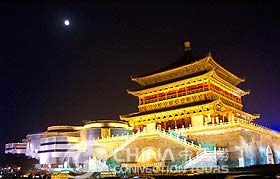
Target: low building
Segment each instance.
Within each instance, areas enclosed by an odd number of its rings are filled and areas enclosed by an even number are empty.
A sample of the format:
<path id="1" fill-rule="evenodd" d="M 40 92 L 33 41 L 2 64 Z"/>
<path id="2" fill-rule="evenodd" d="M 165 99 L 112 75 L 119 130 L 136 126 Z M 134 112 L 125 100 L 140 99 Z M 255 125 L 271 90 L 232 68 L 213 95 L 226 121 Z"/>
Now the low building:
<path id="1" fill-rule="evenodd" d="M 5 154 L 25 154 L 26 152 L 26 143 L 24 142 L 20 143 L 11 143 L 5 144 Z"/>

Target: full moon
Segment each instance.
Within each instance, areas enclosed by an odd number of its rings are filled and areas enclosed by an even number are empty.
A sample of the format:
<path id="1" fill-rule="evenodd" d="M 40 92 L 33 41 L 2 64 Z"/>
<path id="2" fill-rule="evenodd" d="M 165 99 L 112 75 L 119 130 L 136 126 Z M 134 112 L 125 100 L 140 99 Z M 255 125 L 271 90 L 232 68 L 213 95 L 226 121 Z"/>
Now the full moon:
<path id="1" fill-rule="evenodd" d="M 68 26 L 70 25 L 70 22 L 67 18 L 64 22 L 65 25 Z"/>

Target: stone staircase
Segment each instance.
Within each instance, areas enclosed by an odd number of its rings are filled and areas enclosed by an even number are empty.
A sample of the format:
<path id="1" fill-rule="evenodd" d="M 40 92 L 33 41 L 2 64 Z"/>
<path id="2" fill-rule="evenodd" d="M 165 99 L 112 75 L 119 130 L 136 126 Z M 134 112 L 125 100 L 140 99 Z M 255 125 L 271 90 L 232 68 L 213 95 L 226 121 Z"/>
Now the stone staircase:
<path id="1" fill-rule="evenodd" d="M 120 146 L 116 148 L 111 151 L 108 151 L 108 158 L 112 156 L 116 153 L 122 150 L 138 138 L 142 137 L 155 136 L 160 136 L 168 140 L 175 142 L 175 143 L 191 149 L 197 152 L 197 155 L 185 162 L 183 165 L 184 169 L 185 168 L 208 167 L 217 165 L 217 156 L 222 155 L 224 151 L 218 150 L 210 150 L 201 145 L 196 143 L 193 141 L 189 140 L 185 137 L 178 135 L 175 130 L 164 131 L 160 130 L 154 130 L 156 131 L 145 132 L 145 131 L 130 135 L 124 136 L 119 136 L 121 137 L 125 137 L 125 139 L 121 144 Z M 100 163 L 99 162 L 100 166 L 103 166 L 102 170 L 107 171 L 112 171 L 112 169 L 109 169 L 107 165 L 102 165 L 105 163 Z M 110 138 L 105 139 L 110 141 Z M 96 163 L 98 163 L 98 162 L 96 158 Z"/>
<path id="2" fill-rule="evenodd" d="M 217 150 L 211 151 L 204 149 L 204 151 L 200 153 L 199 153 L 194 157 L 190 159 L 184 163 L 183 164 L 183 168 L 198 168 L 209 167 L 213 167 L 217 166 L 217 162 L 219 158 L 223 155 L 225 151 L 221 150 Z"/>
<path id="3" fill-rule="evenodd" d="M 107 157 L 109 158 L 115 154 L 116 153 L 122 150 L 127 146 L 138 138 L 142 137 L 155 136 L 160 136 L 164 138 L 165 138 L 185 147 L 193 149 L 194 151 L 201 152 L 203 151 L 203 147 L 194 143 L 193 141 L 187 140 L 185 138 L 181 138 L 182 136 L 172 134 L 171 132 L 167 132 L 160 130 L 154 130 L 156 131 L 144 132 L 139 132 L 135 134 L 129 135 L 126 136 L 126 140 L 124 140 L 119 147 L 116 148 L 111 151 L 108 151 L 108 153 Z M 110 140 L 110 138 L 109 138 L 105 140 Z M 101 138 L 100 140 L 102 140 Z"/>
<path id="4" fill-rule="evenodd" d="M 194 142 L 190 140 L 186 140 L 186 138 L 180 138 L 184 136 L 181 136 L 171 132 L 166 132 L 161 130 L 157 130 L 156 129 L 155 134 L 159 134 L 159 135 L 176 143 L 182 145 L 186 147 L 191 148 L 197 151 L 201 151 L 204 149 L 199 145 L 195 144 Z"/>

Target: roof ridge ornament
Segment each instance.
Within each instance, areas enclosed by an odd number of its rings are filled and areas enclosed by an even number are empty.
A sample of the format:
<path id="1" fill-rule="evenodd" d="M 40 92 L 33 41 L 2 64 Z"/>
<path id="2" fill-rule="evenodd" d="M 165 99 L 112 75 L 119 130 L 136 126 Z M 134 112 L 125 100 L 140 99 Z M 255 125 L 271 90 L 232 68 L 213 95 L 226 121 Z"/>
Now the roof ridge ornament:
<path id="1" fill-rule="evenodd" d="M 185 41 L 184 44 L 184 48 L 185 46 L 184 51 L 191 51 L 191 42 L 189 41 Z"/>

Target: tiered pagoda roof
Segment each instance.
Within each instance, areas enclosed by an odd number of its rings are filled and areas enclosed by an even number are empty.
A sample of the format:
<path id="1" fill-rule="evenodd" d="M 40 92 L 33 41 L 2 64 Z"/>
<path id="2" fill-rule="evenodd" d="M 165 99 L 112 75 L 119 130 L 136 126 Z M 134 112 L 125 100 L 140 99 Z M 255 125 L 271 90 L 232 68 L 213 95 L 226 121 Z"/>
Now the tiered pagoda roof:
<path id="1" fill-rule="evenodd" d="M 184 55 L 171 64 L 153 72 L 137 76 L 131 78 L 138 83 L 144 88 L 148 88 L 162 84 L 167 83 L 174 81 L 178 81 L 178 80 L 183 78 L 187 78 L 191 76 L 196 75 L 210 71 L 214 69 L 218 74 L 220 76 L 224 79 L 230 83 L 235 86 L 244 81 L 244 79 L 236 76 L 224 68 L 215 61 L 210 54 L 207 56 L 202 58 L 198 58 L 192 55 L 190 46 L 190 42 L 185 42 Z"/>
<path id="2" fill-rule="evenodd" d="M 149 85 L 140 87 L 136 89 L 130 89 L 129 88 L 128 93 L 133 95 L 136 96 L 140 94 L 142 94 L 155 91 L 164 89 L 165 88 L 169 85 L 177 86 L 180 84 L 184 83 L 188 83 L 197 79 L 198 78 L 207 77 L 205 78 L 212 79 L 216 79 L 221 82 L 222 82 L 232 89 L 234 91 L 241 96 L 242 96 L 246 95 L 250 93 L 249 91 L 245 91 L 226 81 L 218 75 L 215 69 L 213 69 L 209 71 L 202 71 L 184 76 L 174 79 L 169 80 L 167 81 L 163 81 L 159 83 Z"/>
<path id="3" fill-rule="evenodd" d="M 198 102 L 191 103 L 183 105 L 167 108 L 157 110 L 142 112 L 137 112 L 126 115 L 122 115 L 119 117 L 123 120 L 125 120 L 128 118 L 132 119 L 135 122 L 141 123 L 142 122 L 140 118 L 137 118 L 144 115 L 145 115 L 149 118 L 154 119 L 152 120 L 159 121 L 167 117 L 179 117 L 183 115 L 193 116 L 199 114 L 199 113 L 203 114 L 205 110 L 206 111 L 223 111 L 232 110 L 240 115 L 240 117 L 244 119 L 245 120 L 251 121 L 260 117 L 260 115 L 258 114 L 251 114 L 237 109 L 227 105 L 222 102 L 223 101 L 219 99 L 217 100 L 210 100 Z"/>
<path id="4" fill-rule="evenodd" d="M 137 112 L 126 115 L 122 115 L 119 117 L 123 120 L 136 122 L 148 117 L 162 119 L 169 116 L 168 114 L 181 115 L 181 114 L 189 116 L 200 114 L 201 107 L 205 107 L 206 111 L 210 111 L 211 108 L 214 112 L 216 111 L 215 107 L 217 103 L 222 104 L 224 108 L 245 116 L 246 120 L 250 121 L 259 117 L 259 115 L 252 115 L 243 111 L 242 110 L 241 96 L 249 94 L 249 91 L 245 91 L 237 87 L 240 83 L 245 81 L 244 79 L 237 76 L 225 69 L 214 60 L 210 53 L 207 56 L 200 58 L 194 56 L 191 51 L 190 42 L 188 41 L 184 43 L 184 54 L 174 62 L 153 72 L 133 77 L 131 79 L 141 85 L 138 89 L 127 90 L 129 94 L 139 97 L 139 101 L 148 96 L 157 96 L 158 101 L 147 103 L 139 103 L 139 111 Z M 159 94 L 163 94 L 167 95 L 169 91 L 176 90 L 183 89 L 189 86 L 200 84 L 211 84 L 218 85 L 224 93 L 230 94 L 240 98 L 238 102 L 228 99 L 222 94 L 210 91 L 211 95 L 215 93 L 216 96 L 212 98 L 206 98 L 202 100 L 188 100 L 189 98 L 194 96 L 196 94 L 191 94 L 174 98 L 167 98 L 159 101 Z"/>

